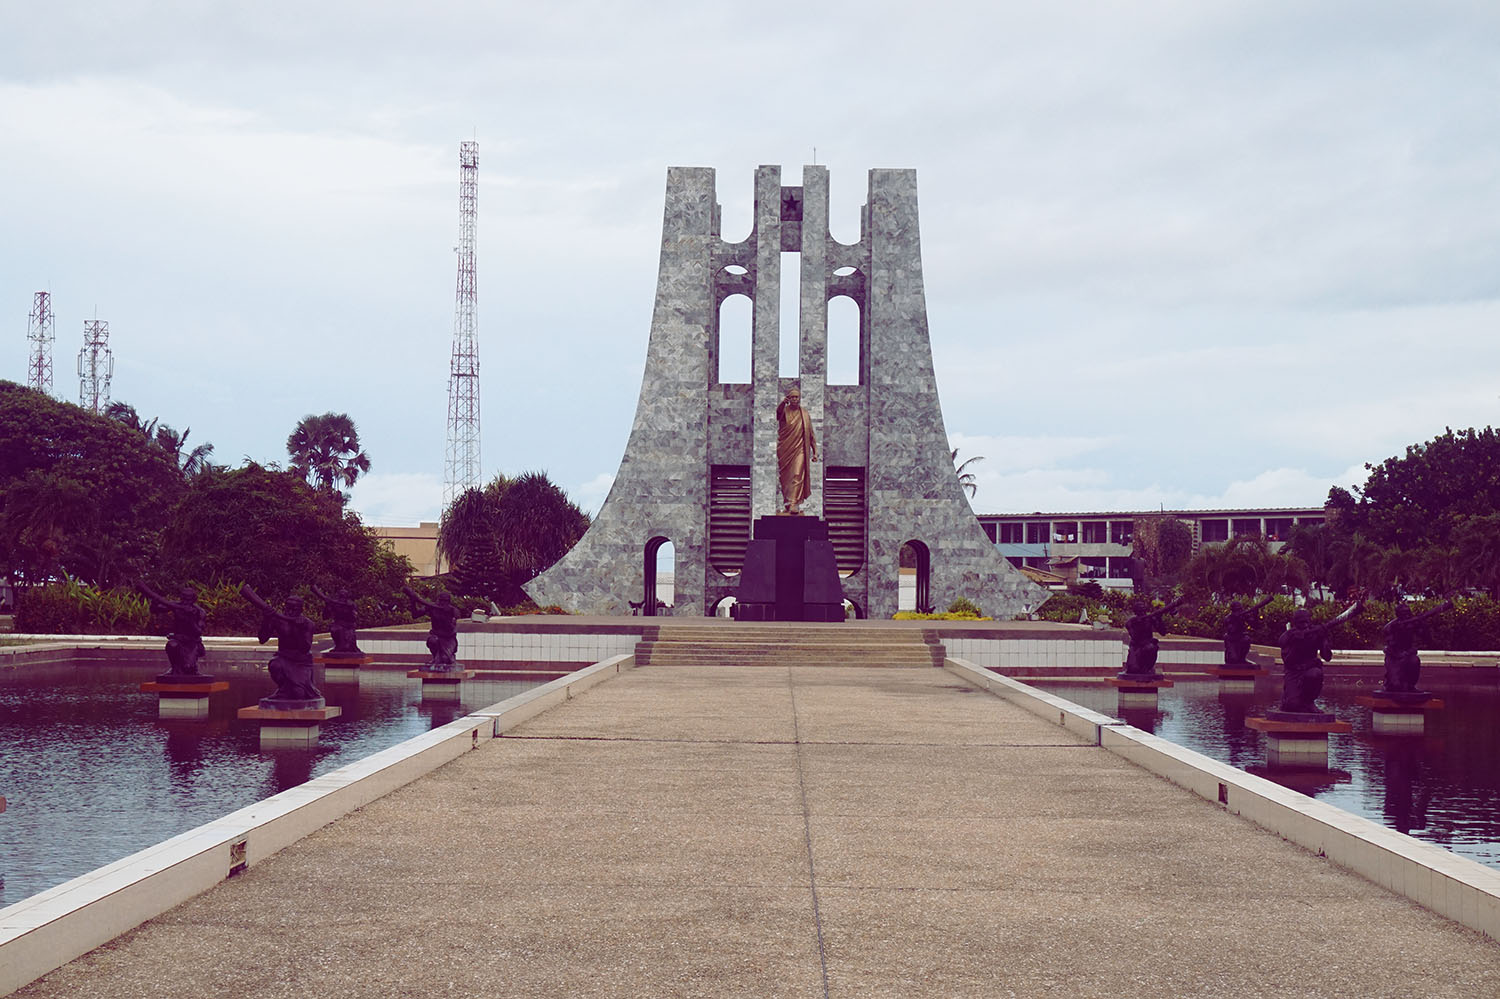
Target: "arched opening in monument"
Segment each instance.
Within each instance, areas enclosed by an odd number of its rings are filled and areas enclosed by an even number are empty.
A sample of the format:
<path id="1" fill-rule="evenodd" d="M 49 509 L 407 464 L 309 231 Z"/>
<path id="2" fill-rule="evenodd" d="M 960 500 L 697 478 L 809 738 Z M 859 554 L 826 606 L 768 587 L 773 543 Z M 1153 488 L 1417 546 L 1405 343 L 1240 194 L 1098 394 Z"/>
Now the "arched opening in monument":
<path id="1" fill-rule="evenodd" d="M 800 253 L 783 251 L 781 255 L 780 301 L 779 376 L 784 377 L 799 377 L 800 371 Z"/>
<path id="2" fill-rule="evenodd" d="M 863 619 L 865 615 L 859 605 L 847 599 L 843 601 L 847 620 L 850 617 L 857 619 Z"/>
<path id="3" fill-rule="evenodd" d="M 857 303 L 850 296 L 838 295 L 828 302 L 827 325 L 827 383 L 831 385 L 858 385 L 861 381 L 860 335 L 860 311 Z"/>
<path id="4" fill-rule="evenodd" d="M 675 545 L 665 536 L 655 536 L 648 541 L 644 550 L 644 582 L 641 611 L 644 616 L 657 616 L 670 613 L 674 601 L 675 587 Z"/>
<path id="5" fill-rule="evenodd" d="M 723 384 L 747 384 L 751 382 L 752 346 L 752 302 L 746 295 L 735 294 L 727 297 L 720 306 L 718 320 L 717 353 L 717 382 Z"/>
<path id="6" fill-rule="evenodd" d="M 710 611 L 710 616 L 725 618 L 731 618 L 735 616 L 733 609 L 738 602 L 736 597 L 732 595 L 726 595 L 715 602 Z"/>
<path id="7" fill-rule="evenodd" d="M 899 558 L 900 570 L 899 576 L 898 611 L 902 610 L 929 613 L 933 611 L 930 593 L 930 551 L 925 543 L 911 538 L 901 546 Z"/>

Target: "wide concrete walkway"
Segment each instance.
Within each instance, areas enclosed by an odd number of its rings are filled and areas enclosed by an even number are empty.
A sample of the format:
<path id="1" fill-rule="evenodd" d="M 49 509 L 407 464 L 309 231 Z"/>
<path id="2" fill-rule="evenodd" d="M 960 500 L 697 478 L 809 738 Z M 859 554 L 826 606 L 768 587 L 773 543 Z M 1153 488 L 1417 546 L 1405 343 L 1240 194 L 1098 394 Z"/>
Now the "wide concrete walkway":
<path id="1" fill-rule="evenodd" d="M 16 993 L 34 997 L 576 996 L 1142 996 L 1500 996 L 1500 946 L 1270 835 L 939 670 L 645 668 L 627 673 L 319 832 L 280 855 Z"/>

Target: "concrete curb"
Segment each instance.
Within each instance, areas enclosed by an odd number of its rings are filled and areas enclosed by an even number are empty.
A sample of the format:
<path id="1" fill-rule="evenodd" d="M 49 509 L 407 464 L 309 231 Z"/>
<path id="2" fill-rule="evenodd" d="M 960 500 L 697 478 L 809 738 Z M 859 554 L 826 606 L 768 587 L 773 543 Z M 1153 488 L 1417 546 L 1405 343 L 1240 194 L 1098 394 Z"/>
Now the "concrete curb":
<path id="1" fill-rule="evenodd" d="M 963 679 L 1061 727 L 1264 828 L 1433 911 L 1500 941 L 1500 872 L 1223 763 L 1055 695 L 1045 693 L 961 659 L 948 658 L 944 667 Z"/>
<path id="2" fill-rule="evenodd" d="M 634 666 L 633 656 L 621 654 L 481 710 L 198 827 L 0 910 L 0 997 L 9 993 L 272 855 L 344 815 L 428 773 L 486 741 Z"/>

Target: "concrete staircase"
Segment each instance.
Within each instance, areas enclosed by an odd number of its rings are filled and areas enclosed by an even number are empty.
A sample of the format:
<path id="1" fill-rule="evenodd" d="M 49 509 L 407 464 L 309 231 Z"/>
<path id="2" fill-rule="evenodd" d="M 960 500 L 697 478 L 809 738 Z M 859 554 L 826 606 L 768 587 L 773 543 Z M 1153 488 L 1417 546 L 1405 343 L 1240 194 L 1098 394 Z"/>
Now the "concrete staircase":
<path id="1" fill-rule="evenodd" d="M 802 667 L 941 667 L 947 652 L 933 632 L 914 629 L 872 628 L 849 624 L 746 624 L 709 626 L 679 625 L 647 629 L 634 652 L 638 666 L 704 665 Z"/>

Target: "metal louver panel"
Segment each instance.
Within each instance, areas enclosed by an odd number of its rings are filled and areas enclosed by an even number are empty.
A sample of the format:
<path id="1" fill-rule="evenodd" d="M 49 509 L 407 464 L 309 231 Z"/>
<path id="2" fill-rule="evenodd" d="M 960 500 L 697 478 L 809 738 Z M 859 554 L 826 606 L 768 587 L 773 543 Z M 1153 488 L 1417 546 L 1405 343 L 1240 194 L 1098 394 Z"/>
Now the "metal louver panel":
<path id="1" fill-rule="evenodd" d="M 847 575 L 857 571 L 863 563 L 866 544 L 866 521 L 865 472 L 863 468 L 841 467 L 829 467 L 826 472 L 823 501 L 825 519 L 828 525 L 838 571 Z"/>
<path id="2" fill-rule="evenodd" d="M 741 571 L 750 534 L 751 514 L 751 485 L 749 466 L 716 465 L 711 468 L 708 552 L 710 566 L 727 576 Z"/>

